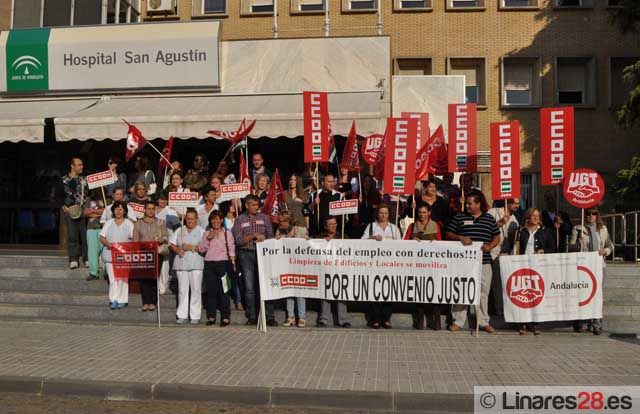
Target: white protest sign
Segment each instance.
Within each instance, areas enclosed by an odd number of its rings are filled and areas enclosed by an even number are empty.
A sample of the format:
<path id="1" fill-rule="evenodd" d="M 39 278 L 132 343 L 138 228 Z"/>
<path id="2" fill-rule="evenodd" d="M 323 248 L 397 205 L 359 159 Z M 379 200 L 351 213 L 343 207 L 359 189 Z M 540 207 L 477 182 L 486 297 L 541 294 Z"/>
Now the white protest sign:
<path id="1" fill-rule="evenodd" d="M 109 170 L 98 173 L 89 175 L 86 177 L 87 183 L 89 189 L 93 189 L 109 185 L 117 182 L 117 177 L 112 170 Z"/>
<path id="2" fill-rule="evenodd" d="M 329 213 L 331 216 L 335 216 L 353 214 L 358 214 L 358 199 L 349 199 L 347 200 L 334 201 L 329 203 Z"/>
<path id="3" fill-rule="evenodd" d="M 196 192 L 170 192 L 168 195 L 168 202 L 169 206 L 173 208 L 180 213 L 184 213 L 188 208 L 192 208 L 196 209 L 199 205 L 199 194 Z"/>
<path id="4" fill-rule="evenodd" d="M 289 297 L 300 297 L 347 301 L 471 304 L 479 304 L 482 255 L 480 242 L 467 247 L 458 242 L 427 242 L 388 240 L 380 242 L 373 240 L 335 240 L 285 238 L 277 240 L 273 238 L 257 244 L 257 252 L 261 298 L 265 301 Z"/>
<path id="5" fill-rule="evenodd" d="M 130 202 L 129 204 L 128 202 L 128 208 L 132 210 L 136 218 L 140 219 L 144 216 L 145 206 L 145 205 L 137 203 Z"/>
<path id="6" fill-rule="evenodd" d="M 237 183 L 235 184 L 224 184 L 220 186 L 221 194 L 220 201 L 223 201 L 235 199 L 241 199 L 245 197 L 250 194 L 250 183 Z"/>
<path id="7" fill-rule="evenodd" d="M 502 282 L 505 321 L 518 323 L 596 319 L 601 318 L 603 301 L 602 290 L 603 258 L 596 252 L 545 254 L 506 256 L 500 256 L 500 270 Z"/>

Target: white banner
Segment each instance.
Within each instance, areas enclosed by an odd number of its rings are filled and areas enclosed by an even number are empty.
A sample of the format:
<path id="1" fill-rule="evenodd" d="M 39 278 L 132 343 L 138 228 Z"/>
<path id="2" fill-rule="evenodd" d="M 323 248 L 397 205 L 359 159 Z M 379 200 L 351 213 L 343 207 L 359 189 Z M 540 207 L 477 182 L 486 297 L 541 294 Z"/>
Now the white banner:
<path id="1" fill-rule="evenodd" d="M 89 189 L 93 189 L 109 185 L 117 182 L 117 177 L 112 170 L 107 170 L 102 172 L 86 176 L 87 184 Z"/>
<path id="2" fill-rule="evenodd" d="M 482 262 L 481 243 L 475 243 L 469 247 L 457 242 L 438 242 L 354 240 L 337 240 L 327 241 L 323 239 L 308 240 L 292 239 L 271 239 L 257 244 L 258 265 L 261 297 L 264 301 L 289 297 L 300 297 L 347 301 L 479 304 L 480 280 Z"/>
<path id="3" fill-rule="evenodd" d="M 234 184 L 224 184 L 220 186 L 221 195 L 220 197 L 220 201 L 225 201 L 235 199 L 242 199 L 250 194 L 250 183 L 236 183 Z"/>
<path id="4" fill-rule="evenodd" d="M 353 214 L 358 214 L 358 199 L 349 199 L 345 200 L 333 201 L 329 203 L 329 213 L 331 216 L 335 216 Z"/>
<path id="5" fill-rule="evenodd" d="M 546 254 L 507 256 L 500 256 L 500 270 L 502 282 L 505 321 L 522 323 L 533 322 L 581 320 L 602 318 L 602 308 L 603 300 L 602 291 L 603 261 L 597 252 L 578 253 Z"/>

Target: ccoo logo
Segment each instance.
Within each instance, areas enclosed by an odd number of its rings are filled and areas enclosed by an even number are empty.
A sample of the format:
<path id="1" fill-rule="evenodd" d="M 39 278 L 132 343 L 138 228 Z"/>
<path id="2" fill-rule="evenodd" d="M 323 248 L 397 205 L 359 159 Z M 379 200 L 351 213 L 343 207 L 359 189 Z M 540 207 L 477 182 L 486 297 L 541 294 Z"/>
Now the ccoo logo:
<path id="1" fill-rule="evenodd" d="M 538 306 L 543 300 L 545 292 L 545 286 L 544 281 L 541 275 L 533 269 L 524 268 L 518 270 L 511 274 L 506 283 L 506 292 L 509 299 L 515 306 L 526 309 Z"/>

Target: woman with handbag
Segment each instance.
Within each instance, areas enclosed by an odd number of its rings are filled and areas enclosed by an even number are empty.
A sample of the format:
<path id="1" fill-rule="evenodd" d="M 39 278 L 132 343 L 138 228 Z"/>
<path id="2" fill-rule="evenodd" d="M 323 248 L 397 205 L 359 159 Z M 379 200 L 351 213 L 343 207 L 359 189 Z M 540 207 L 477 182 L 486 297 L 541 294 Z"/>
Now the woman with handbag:
<path id="1" fill-rule="evenodd" d="M 217 310 L 219 307 L 221 316 L 220 327 L 230 325 L 230 305 L 227 293 L 231 288 L 230 284 L 236 271 L 235 264 L 235 242 L 232 234 L 222 226 L 224 218 L 222 212 L 216 210 L 211 212 L 208 218 L 210 227 L 208 231 L 203 235 L 199 247 L 200 253 L 205 254 L 204 261 L 204 281 L 207 292 L 206 306 L 207 318 L 206 324 L 210 326 L 216 323 Z"/>
<path id="2" fill-rule="evenodd" d="M 164 221 L 156 218 L 156 202 L 149 200 L 145 204 L 145 211 L 142 219 L 136 221 L 134 225 L 133 238 L 133 242 L 148 241 L 158 241 L 158 253 L 160 257 L 168 255 L 167 238 L 167 229 Z M 144 278 L 139 280 L 140 290 L 142 301 L 142 306 L 141 311 L 143 312 L 156 310 L 157 304 L 157 279 Z"/>

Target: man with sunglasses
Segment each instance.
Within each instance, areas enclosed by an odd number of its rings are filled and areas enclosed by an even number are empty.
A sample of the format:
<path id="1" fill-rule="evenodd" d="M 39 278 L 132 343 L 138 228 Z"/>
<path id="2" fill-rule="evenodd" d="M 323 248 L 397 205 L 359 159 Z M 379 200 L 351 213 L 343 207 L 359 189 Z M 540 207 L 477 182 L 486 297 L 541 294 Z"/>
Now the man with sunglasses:
<path id="1" fill-rule="evenodd" d="M 482 267 L 480 297 L 479 318 L 480 329 L 488 333 L 494 333 L 495 329 L 490 325 L 490 319 L 488 311 L 488 300 L 492 279 L 492 263 L 491 250 L 500 243 L 500 233 L 495 220 L 488 212 L 488 206 L 485 196 L 478 190 L 472 190 L 465 194 L 465 211 L 455 216 L 450 222 L 446 233 L 447 239 L 459 241 L 464 245 L 470 245 L 474 242 L 482 242 Z M 462 330 L 467 318 L 467 305 L 452 305 L 452 312 L 453 322 L 448 329 L 453 332 Z"/>
<path id="2" fill-rule="evenodd" d="M 614 247 L 611 241 L 607 227 L 602 222 L 600 218 L 599 211 L 595 208 L 587 210 L 585 214 L 585 226 L 577 225 L 573 228 L 571 239 L 569 245 L 570 250 L 576 252 L 597 252 L 604 258 L 612 254 Z M 574 330 L 581 333 L 589 331 L 589 325 L 591 325 L 593 334 L 598 335 L 602 334 L 601 323 L 601 319 L 593 319 L 589 320 L 574 321 Z M 604 276 L 606 265 L 603 259 L 603 277 Z"/>

